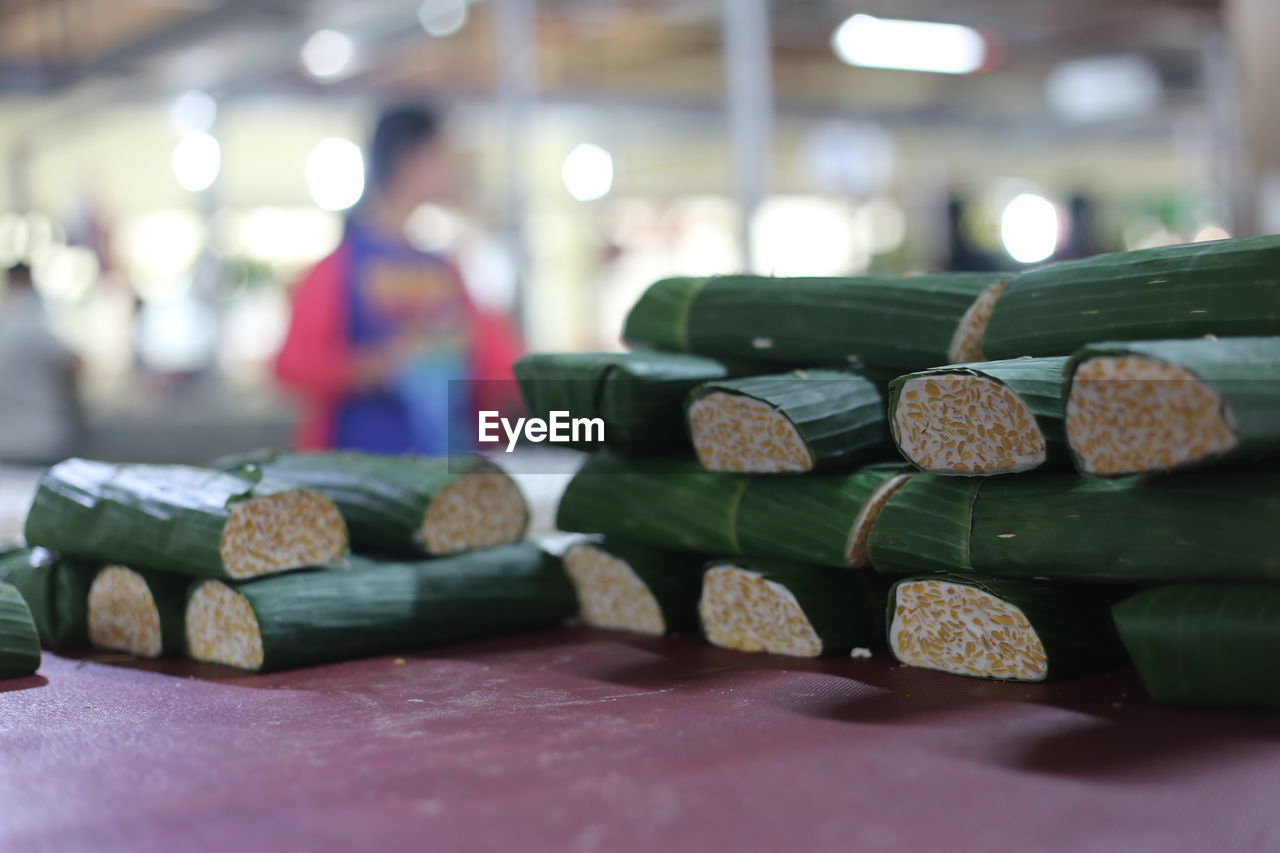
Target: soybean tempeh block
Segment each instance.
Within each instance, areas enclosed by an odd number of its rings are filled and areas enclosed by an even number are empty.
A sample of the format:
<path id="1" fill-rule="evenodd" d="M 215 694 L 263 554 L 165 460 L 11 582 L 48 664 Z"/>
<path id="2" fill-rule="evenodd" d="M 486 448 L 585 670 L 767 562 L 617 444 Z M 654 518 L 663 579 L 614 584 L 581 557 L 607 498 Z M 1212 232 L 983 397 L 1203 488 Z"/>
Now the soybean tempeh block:
<path id="1" fill-rule="evenodd" d="M 0 679 L 25 677 L 34 674 L 39 667 L 41 659 L 40 640 L 31 612 L 19 591 L 10 584 L 0 582 Z"/>
<path id="2" fill-rule="evenodd" d="M 783 374 L 710 382 L 692 391 L 688 408 L 689 431 L 700 463 L 708 470 L 753 473 L 805 472 L 846 467 L 869 458 L 886 455 L 889 438 L 882 393 L 873 381 L 850 371 L 812 369 Z"/>
<path id="3" fill-rule="evenodd" d="M 689 352 L 688 320 L 694 298 L 707 282 L 706 277 L 675 277 L 660 280 L 651 285 L 633 306 L 625 321 L 623 337 L 627 344 L 636 349 L 652 349 L 674 352 Z"/>
<path id="4" fill-rule="evenodd" d="M 685 396 L 700 383 L 729 377 L 730 371 L 723 363 L 694 355 L 654 352 L 623 353 L 572 353 L 527 355 L 515 363 L 514 370 L 529 416 L 548 420 L 553 411 L 566 412 L 574 418 L 599 418 L 603 423 L 604 444 L 619 452 L 642 454 L 689 450 L 689 439 L 684 420 Z M 585 446 L 599 447 L 598 440 Z"/>
<path id="5" fill-rule="evenodd" d="M 30 609 L 43 646 L 52 649 L 85 646 L 88 641 L 86 630 L 86 605 L 89 586 L 97 566 L 57 556 L 43 548 L 21 548 L 0 556 L 0 582 L 11 584 L 20 592 Z"/>
<path id="6" fill-rule="evenodd" d="M 565 571 L 575 588 L 581 621 L 594 627 L 623 630 L 656 636 L 696 628 L 698 623 L 697 604 L 700 595 L 705 557 L 689 553 L 635 543 L 608 539 L 574 545 L 564 554 Z"/>
<path id="7" fill-rule="evenodd" d="M 949 274 L 901 277 L 791 278 L 739 275 L 694 279 L 670 279 L 655 283 L 634 306 L 624 328 L 624 339 L 634 347 L 651 347 L 718 357 L 789 365 L 845 365 L 851 362 L 903 372 L 941 364 L 984 360 L 981 345 L 984 327 L 1004 283 L 999 274 Z"/>
<path id="8" fill-rule="evenodd" d="M 753 559 L 739 560 L 717 560 L 707 565 L 699 607 L 704 634 L 712 644 L 729 649 L 804 657 L 848 653 L 856 646 L 883 646 L 885 602 L 889 581 L 871 572 L 785 562 Z"/>
<path id="9" fill-rule="evenodd" d="M 1280 335 L 1280 279 L 1274 272 L 1280 264 L 1280 236 L 1264 236 L 1130 251 L 1053 264 L 1017 275 L 1000 296 L 986 330 L 984 346 L 987 358 L 1066 355 L 1091 342 L 1109 340 L 1150 340 L 1218 336 Z"/>
<path id="10" fill-rule="evenodd" d="M 26 522 L 26 541 L 69 556 L 133 566 L 155 568 L 193 576 L 241 579 L 328 562 L 346 554 L 347 530 L 334 503 L 320 493 L 262 478 L 260 473 L 234 473 L 177 465 L 121 465 L 71 458 L 51 468 L 42 479 Z"/>
<path id="11" fill-rule="evenodd" d="M 184 648 L 183 620 L 187 595 L 192 582 L 190 578 L 151 570 L 139 570 L 117 565 L 107 565 L 98 572 L 89 589 L 87 609 L 88 639 L 95 648 L 123 652 L 146 658 L 181 655 Z"/>
<path id="12" fill-rule="evenodd" d="M 1182 584 L 1150 588 L 1114 606 L 1113 611 L 1118 631 L 1151 698 L 1157 703 L 1175 705 L 1280 708 L 1280 680 L 1276 676 L 1277 660 L 1280 656 L 1280 587 L 1272 585 Z"/>
<path id="13" fill-rule="evenodd" d="M 292 483 L 319 492 L 335 502 L 350 531 L 353 544 L 358 550 L 398 555 L 444 555 L 519 541 L 528 525 L 528 508 L 516 483 L 503 470 L 479 457 L 455 457 L 389 456 L 357 452 L 313 453 L 265 452 L 220 461 L 223 468 L 252 464 L 272 479 Z"/>
<path id="14" fill-rule="evenodd" d="M 889 646 L 902 664 L 973 677 L 1035 682 L 1113 668 L 1124 660 L 1109 608 L 1125 592 L 1120 587 L 981 577 L 951 574 L 908 578 L 894 583 L 889 600 Z"/>
<path id="15" fill-rule="evenodd" d="M 868 537 L 868 555 L 872 565 L 879 571 L 896 574 L 914 574 L 975 571 L 974 565 L 970 557 L 974 504 L 979 488 L 987 481 L 976 478 L 961 478 L 928 474 L 917 474 L 895 491 L 884 504 Z M 984 565 L 979 571 L 991 571 Z"/>
<path id="16" fill-rule="evenodd" d="M 568 484 L 559 504 L 556 524 L 561 530 L 597 534 L 664 547 L 703 553 L 739 553 L 735 522 L 738 504 L 747 485 L 747 477 L 707 472 L 692 461 L 665 459 L 629 460 L 608 451 L 592 455 Z"/>
<path id="17" fill-rule="evenodd" d="M 866 466 L 851 473 L 789 477 L 751 476 L 735 513 L 736 539 L 743 553 L 779 559 L 834 566 L 861 567 L 868 566 L 867 541 L 881 509 L 893 493 L 910 479 L 913 472 L 901 463 L 880 463 Z"/>
<path id="18" fill-rule="evenodd" d="M 849 474 L 814 475 L 802 477 L 752 476 L 707 472 L 694 463 L 681 460 L 636 460 L 605 453 L 592 456 L 567 487 L 559 505 L 557 525 L 562 530 L 590 533 L 705 554 L 741 554 L 845 567 L 866 565 L 866 538 L 883 504 L 911 475 L 900 463 L 871 465 Z"/>
<path id="19" fill-rule="evenodd" d="M 1060 357 L 1018 359 L 941 367 L 901 376 L 889 385 L 889 420 L 893 437 L 902 454 L 923 471 L 964 476 L 983 476 L 1027 471 L 1067 461 L 1063 433 L 1063 371 L 1068 359 Z"/>
<path id="20" fill-rule="evenodd" d="M 1075 355 L 1069 366 L 1071 382 L 1066 411 L 1067 438 L 1078 469 L 1085 473 L 1106 476 L 1169 470 L 1228 458 L 1277 454 L 1280 449 L 1280 338 L 1231 338 L 1090 344 Z"/>
<path id="21" fill-rule="evenodd" d="M 212 580 L 195 584 L 188 602 L 185 620 L 188 653 L 193 659 L 256 671 L 277 670 L 556 626 L 571 616 L 576 608 L 574 592 L 559 562 L 531 543 L 520 543 L 416 562 L 383 562 L 352 556 L 350 571 L 314 571 L 288 574 L 235 585 Z"/>
<path id="22" fill-rule="evenodd" d="M 1104 479 L 1066 474 L 964 479 L 919 473 L 889 499 L 871 533 L 870 557 L 877 570 L 903 574 L 955 572 L 1019 578 L 1109 582 L 1260 581 L 1280 578 L 1275 552 L 1275 531 L 1280 528 L 1280 496 L 1275 468 L 1182 473 L 1177 476 Z"/>

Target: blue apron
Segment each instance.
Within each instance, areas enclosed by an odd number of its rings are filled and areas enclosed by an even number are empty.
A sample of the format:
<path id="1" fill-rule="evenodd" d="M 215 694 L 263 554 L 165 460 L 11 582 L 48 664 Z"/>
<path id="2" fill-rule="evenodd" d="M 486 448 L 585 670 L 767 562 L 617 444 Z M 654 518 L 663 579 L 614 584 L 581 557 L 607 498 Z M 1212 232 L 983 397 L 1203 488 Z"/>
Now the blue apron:
<path id="1" fill-rule="evenodd" d="M 349 340 L 353 350 L 381 346 L 408 334 L 420 344 L 387 387 L 348 395 L 337 412 L 335 445 L 339 448 L 382 453 L 416 453 L 439 456 L 447 451 L 451 426 L 450 419 L 463 416 L 462 408 L 449 405 L 450 383 L 466 379 L 470 333 L 465 298 L 457 277 L 441 258 L 418 251 L 409 246 L 379 239 L 357 223 L 349 221 L 344 238 L 350 250 L 346 289 Z"/>

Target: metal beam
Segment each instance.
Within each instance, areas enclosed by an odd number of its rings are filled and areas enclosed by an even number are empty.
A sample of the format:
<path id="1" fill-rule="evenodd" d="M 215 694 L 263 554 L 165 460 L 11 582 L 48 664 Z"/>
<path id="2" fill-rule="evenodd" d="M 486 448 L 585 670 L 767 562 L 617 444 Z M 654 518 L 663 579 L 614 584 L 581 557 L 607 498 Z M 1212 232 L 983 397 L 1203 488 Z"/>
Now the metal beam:
<path id="1" fill-rule="evenodd" d="M 7 153 L 6 169 L 8 180 L 8 197 L 0 206 L 0 210 L 24 212 L 30 209 L 31 204 L 30 181 L 30 172 L 31 148 L 25 143 L 20 141 L 10 147 Z"/>
<path id="2" fill-rule="evenodd" d="M 35 95 L 49 91 L 53 80 L 46 71 L 34 63 L 0 62 L 0 94 Z"/>
<path id="3" fill-rule="evenodd" d="M 722 0 L 722 7 L 729 139 L 734 169 L 734 189 L 740 215 L 739 244 L 744 269 L 750 270 L 754 267 L 751 223 L 755 213 L 768 191 L 773 129 L 772 59 L 769 36 L 769 15 L 768 0 Z"/>
<path id="4" fill-rule="evenodd" d="M 259 0 L 225 0 L 210 9 L 162 26 L 87 61 L 60 68 L 34 69 L 30 66 L 0 67 L 0 92 L 14 92 L 47 95 L 60 93 L 93 78 L 118 74 L 129 71 L 144 62 L 210 37 L 233 26 L 255 21 L 285 21 L 294 19 L 304 0 L 274 0 L 270 3 Z"/>
<path id="5" fill-rule="evenodd" d="M 1204 86 L 1204 113 L 1201 152 L 1203 162 L 1198 164 L 1209 184 L 1204 189 L 1217 204 L 1226 218 L 1222 223 L 1231 234 L 1241 236 L 1256 232 L 1257 226 L 1252 186 L 1253 172 L 1248 155 L 1239 68 L 1228 35 L 1215 27 L 1207 27 L 1203 34 L 1202 62 Z"/>
<path id="6" fill-rule="evenodd" d="M 533 108 L 537 90 L 537 17 L 536 0 L 502 0 L 493 4 L 498 56 L 497 81 L 497 98 L 503 126 L 504 154 L 504 242 L 516 273 L 515 316 L 525 330 L 528 285 L 530 277 L 530 260 L 526 226 L 530 192 L 530 169 Z"/>
<path id="7" fill-rule="evenodd" d="M 1227 24 L 1232 50 L 1219 55 L 1222 66 L 1210 79 L 1206 97 L 1212 105 L 1214 98 L 1235 98 L 1239 103 L 1234 122 L 1240 144 L 1233 150 L 1223 150 L 1224 155 L 1233 157 L 1238 179 L 1231 205 L 1235 221 L 1233 234 L 1241 236 L 1261 231 L 1271 233 L 1280 228 L 1280 119 L 1273 107 L 1275 82 L 1280 76 L 1280 54 L 1275 49 L 1275 40 L 1280 31 L 1280 22 L 1275 13 L 1274 0 L 1236 0 L 1227 8 Z M 1235 68 L 1226 67 L 1233 60 Z"/>

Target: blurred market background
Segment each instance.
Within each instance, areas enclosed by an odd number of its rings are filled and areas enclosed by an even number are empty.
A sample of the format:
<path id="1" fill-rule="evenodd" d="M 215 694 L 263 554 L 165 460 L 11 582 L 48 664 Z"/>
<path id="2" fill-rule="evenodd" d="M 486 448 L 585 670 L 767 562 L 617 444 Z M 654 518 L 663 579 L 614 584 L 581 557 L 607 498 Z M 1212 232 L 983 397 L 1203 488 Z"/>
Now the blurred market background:
<path id="1" fill-rule="evenodd" d="M 105 458 L 181 462 L 286 441 L 295 412 L 273 383 L 270 365 L 287 326 L 289 285 L 334 247 L 364 185 L 363 150 L 376 112 L 385 104 L 425 101 L 444 107 L 466 190 L 455 204 L 424 204 L 409 220 L 408 240 L 457 262 L 477 303 L 515 318 L 530 349 L 613 349 L 625 310 L 645 285 L 662 275 L 753 271 L 782 274 L 847 274 L 1034 265 L 1065 256 L 1280 230 L 1280 122 L 1270 100 L 1280 77 L 1280 8 L 1268 0 L 684 0 L 0 0 L 0 267 L 29 262 L 55 336 L 79 359 L 78 452 Z M 4 370 L 5 382 L 22 381 L 17 363 Z"/>

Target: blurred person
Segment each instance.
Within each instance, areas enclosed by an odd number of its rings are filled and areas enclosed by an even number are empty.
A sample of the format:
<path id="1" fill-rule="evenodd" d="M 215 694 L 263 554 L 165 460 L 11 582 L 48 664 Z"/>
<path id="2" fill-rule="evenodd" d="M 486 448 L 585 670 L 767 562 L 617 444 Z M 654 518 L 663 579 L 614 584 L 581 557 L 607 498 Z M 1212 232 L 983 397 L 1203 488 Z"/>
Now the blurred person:
<path id="1" fill-rule="evenodd" d="M 443 454 L 449 450 L 449 431 L 468 410 L 463 405 L 450 405 L 450 383 L 462 380 L 510 380 L 510 365 L 521 354 L 517 336 L 506 317 L 479 309 L 470 298 L 455 266 L 443 257 L 414 249 L 405 236 L 406 221 L 422 203 L 448 201 L 457 192 L 457 164 L 437 113 L 427 106 L 400 106 L 385 112 L 378 120 L 367 156 L 366 197 L 348 219 L 340 246 L 308 272 L 293 291 L 291 325 L 275 365 L 278 379 L 302 398 L 305 409 L 295 443 L 302 449 L 342 448 L 391 453 Z M 497 383 L 482 382 L 467 386 L 469 390 L 493 388 Z"/>
<path id="2" fill-rule="evenodd" d="M 0 305 L 0 461 L 16 464 L 47 465 L 60 460 L 71 453 L 78 434 L 79 412 L 76 389 L 77 360 L 52 334 L 43 305 L 34 289 L 31 270 L 26 264 L 18 263 L 7 270 L 7 290 Z"/>
<path id="3" fill-rule="evenodd" d="M 1054 256 L 1053 260 L 1068 260 L 1090 257 L 1104 251 L 1099 238 L 1099 231 L 1097 223 L 1097 205 L 1087 193 L 1080 192 L 1072 195 L 1068 203 L 1069 236 L 1065 243 Z"/>
<path id="4" fill-rule="evenodd" d="M 969 204 L 963 197 L 953 193 L 946 200 L 945 214 L 947 247 L 944 268 L 949 271 L 962 272 L 984 272 L 999 269 L 998 260 L 990 253 L 983 250 L 973 239 L 965 222 Z"/>

